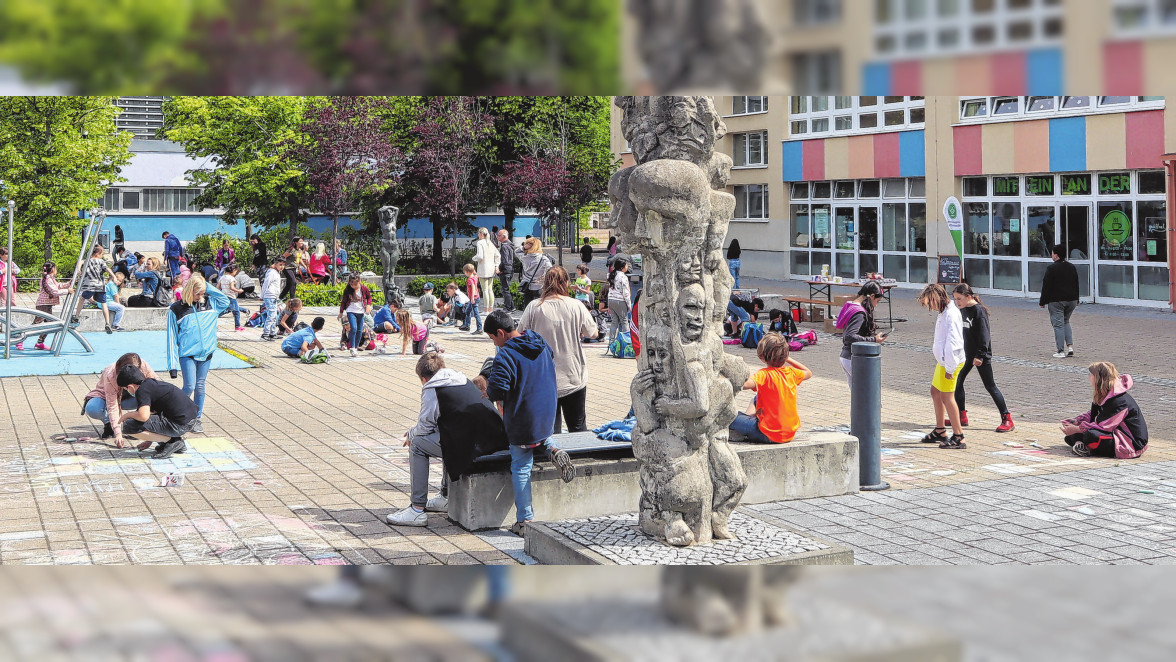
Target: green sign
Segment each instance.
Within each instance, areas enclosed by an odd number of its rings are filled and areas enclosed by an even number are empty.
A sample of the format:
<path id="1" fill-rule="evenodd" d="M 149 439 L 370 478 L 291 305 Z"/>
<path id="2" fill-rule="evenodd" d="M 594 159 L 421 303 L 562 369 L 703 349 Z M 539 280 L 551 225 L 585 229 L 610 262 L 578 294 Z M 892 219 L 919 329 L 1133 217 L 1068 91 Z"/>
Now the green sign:
<path id="1" fill-rule="evenodd" d="M 1031 176 L 1026 178 L 1026 190 L 1029 195 L 1052 195 L 1054 192 L 1054 180 L 1053 176 Z"/>
<path id="2" fill-rule="evenodd" d="M 1019 194 L 1018 177 L 998 177 L 993 179 L 994 185 L 994 195 L 1003 196 L 1015 196 Z"/>
<path id="3" fill-rule="evenodd" d="M 1090 175 L 1067 175 L 1063 174 L 1061 177 L 1061 189 L 1063 195 L 1086 195 L 1090 194 Z"/>
<path id="4" fill-rule="evenodd" d="M 1119 210 L 1113 210 L 1105 215 L 1102 221 L 1102 235 L 1109 245 L 1113 247 L 1119 247 L 1124 245 L 1130 237 L 1131 233 L 1131 222 L 1128 216 L 1123 212 Z"/>
<path id="5" fill-rule="evenodd" d="M 1098 175 L 1099 189 L 1099 194 L 1129 194 L 1131 191 L 1129 173 L 1106 173 Z"/>

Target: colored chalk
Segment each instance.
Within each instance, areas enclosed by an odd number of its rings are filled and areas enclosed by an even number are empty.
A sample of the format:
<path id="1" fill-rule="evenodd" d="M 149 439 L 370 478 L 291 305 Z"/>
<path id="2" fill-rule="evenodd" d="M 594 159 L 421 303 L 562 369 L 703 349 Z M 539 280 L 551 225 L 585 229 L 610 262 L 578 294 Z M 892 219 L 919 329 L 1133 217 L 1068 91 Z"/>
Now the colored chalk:
<path id="1" fill-rule="evenodd" d="M 1155 494 L 1155 492 L 1150 490 L 1139 490 L 1138 493 L 1145 494 Z"/>

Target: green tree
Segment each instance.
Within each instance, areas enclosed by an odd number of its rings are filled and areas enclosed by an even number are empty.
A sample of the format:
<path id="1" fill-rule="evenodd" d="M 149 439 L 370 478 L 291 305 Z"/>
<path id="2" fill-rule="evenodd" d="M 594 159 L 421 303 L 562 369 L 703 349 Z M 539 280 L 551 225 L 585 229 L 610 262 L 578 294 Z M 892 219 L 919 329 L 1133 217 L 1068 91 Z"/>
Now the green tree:
<path id="1" fill-rule="evenodd" d="M 60 249 L 64 239 L 74 235 L 82 224 L 77 212 L 95 205 L 110 184 L 124 180 L 119 177 L 120 168 L 130 161 L 131 134 L 116 129 L 115 119 L 119 111 L 110 97 L 0 97 L 0 178 L 4 183 L 3 195 L 17 204 L 22 251 L 12 257 L 17 260 L 36 261 L 37 246 L 42 250 L 44 260 L 53 259 L 55 236 Z"/>
<path id="2" fill-rule="evenodd" d="M 161 131 L 163 136 L 184 146 L 188 155 L 205 161 L 207 166 L 189 172 L 194 184 L 206 188 L 194 202 L 200 208 L 223 208 L 222 220 L 232 224 L 244 219 L 249 234 L 255 226 L 269 228 L 288 223 L 290 237 L 294 237 L 299 222 L 305 220 L 311 192 L 304 172 L 287 156 L 291 147 L 306 140 L 301 128 L 305 110 L 315 99 L 305 97 L 264 96 L 260 97 L 175 97 L 164 104 L 165 125 Z"/>

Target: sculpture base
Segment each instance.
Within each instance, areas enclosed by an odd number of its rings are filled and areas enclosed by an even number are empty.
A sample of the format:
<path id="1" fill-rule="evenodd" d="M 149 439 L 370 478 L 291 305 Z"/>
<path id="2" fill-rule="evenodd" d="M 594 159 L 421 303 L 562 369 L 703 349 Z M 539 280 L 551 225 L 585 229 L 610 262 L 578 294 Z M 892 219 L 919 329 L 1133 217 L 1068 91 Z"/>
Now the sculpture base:
<path id="1" fill-rule="evenodd" d="M 502 629 L 502 641 L 519 662 L 534 662 L 558 659 L 569 662 L 588 662 L 654 660 L 698 661 L 778 659 L 769 652 L 776 651 L 780 658 L 801 662 L 954 662 L 963 659 L 961 642 L 933 632 L 812 595 L 788 594 L 796 623 L 755 633 L 724 638 L 704 636 L 671 623 L 662 613 L 655 591 L 607 598 L 592 598 L 554 602 L 525 602 L 505 605 L 500 618 L 512 626 Z"/>
<path id="2" fill-rule="evenodd" d="M 677 565 L 766 564 L 809 565 L 853 565 L 853 551 L 849 548 L 789 529 L 779 520 L 765 514 L 736 511 L 730 519 L 730 528 L 737 538 L 733 540 L 719 540 L 690 547 L 674 547 L 642 532 L 638 527 L 636 514 L 612 515 L 582 519 L 533 523 L 526 528 L 525 551 L 541 563 L 565 565 Z"/>

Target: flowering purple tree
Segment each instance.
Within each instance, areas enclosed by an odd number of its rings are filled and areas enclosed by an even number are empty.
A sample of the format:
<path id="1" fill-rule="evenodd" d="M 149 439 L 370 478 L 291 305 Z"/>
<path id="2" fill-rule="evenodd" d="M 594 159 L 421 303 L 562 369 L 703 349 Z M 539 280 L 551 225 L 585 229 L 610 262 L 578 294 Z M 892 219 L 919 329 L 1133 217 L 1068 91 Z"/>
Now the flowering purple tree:
<path id="1" fill-rule="evenodd" d="M 405 171 L 406 179 L 411 181 L 413 209 L 434 219 L 434 256 L 440 255 L 438 223 L 449 230 L 452 242 L 450 263 L 451 273 L 456 273 L 456 236 L 468 216 L 486 204 L 489 162 L 487 158 L 490 140 L 493 134 L 493 117 L 483 109 L 483 100 L 476 97 L 432 97 L 427 103 L 412 133 L 416 141 L 416 147 Z"/>
<path id="2" fill-rule="evenodd" d="M 332 97 L 308 108 L 303 121 L 303 131 L 299 141 L 291 144 L 289 154 L 306 173 L 312 205 L 316 211 L 330 217 L 333 223 L 332 242 L 329 254 L 333 256 L 340 215 L 359 209 L 363 197 L 378 194 L 397 181 L 403 166 L 401 154 L 383 130 L 383 118 L 388 110 L 388 101 L 379 97 Z"/>

